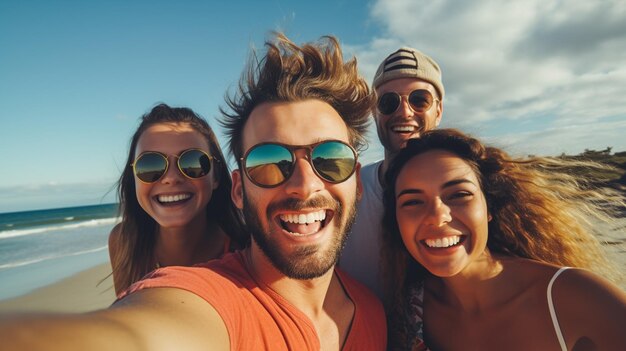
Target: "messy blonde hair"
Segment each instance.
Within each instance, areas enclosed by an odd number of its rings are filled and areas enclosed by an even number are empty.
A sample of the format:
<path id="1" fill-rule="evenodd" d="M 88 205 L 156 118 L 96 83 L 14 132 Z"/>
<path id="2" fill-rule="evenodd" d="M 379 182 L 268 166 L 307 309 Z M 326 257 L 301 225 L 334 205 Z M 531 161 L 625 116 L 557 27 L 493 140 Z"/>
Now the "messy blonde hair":
<path id="1" fill-rule="evenodd" d="M 232 153 L 238 163 L 244 152 L 242 138 L 244 126 L 254 108 L 265 102 L 292 102 L 310 99 L 317 99 L 327 103 L 337 111 L 347 125 L 351 144 L 358 150 L 365 145 L 364 135 L 369 122 L 369 112 L 374 103 L 374 97 L 364 79 L 358 74 L 356 59 L 354 58 L 344 63 L 341 49 L 338 40 L 331 36 L 323 37 L 318 43 L 310 43 L 298 46 L 281 33 L 274 33 L 274 40 L 265 42 L 267 51 L 264 57 L 259 60 L 254 51 L 248 64 L 247 72 L 242 76 L 237 95 L 225 98 L 230 111 L 220 108 L 223 118 L 222 122 L 230 139 L 229 146 Z"/>

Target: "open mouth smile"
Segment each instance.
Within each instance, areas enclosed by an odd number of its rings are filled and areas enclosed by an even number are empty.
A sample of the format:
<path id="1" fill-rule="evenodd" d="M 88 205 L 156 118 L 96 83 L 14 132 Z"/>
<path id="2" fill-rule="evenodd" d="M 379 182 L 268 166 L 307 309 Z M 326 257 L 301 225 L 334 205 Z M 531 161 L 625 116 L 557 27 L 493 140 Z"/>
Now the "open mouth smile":
<path id="1" fill-rule="evenodd" d="M 409 125 L 397 125 L 391 127 L 391 131 L 395 133 L 414 133 L 419 129 L 415 126 Z"/>
<path id="2" fill-rule="evenodd" d="M 187 193 L 181 193 L 179 194 L 158 195 L 157 194 L 156 199 L 160 204 L 168 205 L 172 204 L 176 204 L 185 202 L 191 198 L 193 194 Z"/>
<path id="3" fill-rule="evenodd" d="M 330 220 L 332 217 L 332 211 L 328 210 L 318 210 L 312 212 L 288 213 L 282 214 L 278 216 L 282 229 L 294 236 L 305 236 L 315 234 L 322 230 Z"/>
<path id="4" fill-rule="evenodd" d="M 422 240 L 422 244 L 431 249 L 445 249 L 458 246 L 464 242 L 467 237 L 463 235 L 464 236 L 458 235 L 448 236 L 440 238 L 432 239 L 426 239 Z"/>

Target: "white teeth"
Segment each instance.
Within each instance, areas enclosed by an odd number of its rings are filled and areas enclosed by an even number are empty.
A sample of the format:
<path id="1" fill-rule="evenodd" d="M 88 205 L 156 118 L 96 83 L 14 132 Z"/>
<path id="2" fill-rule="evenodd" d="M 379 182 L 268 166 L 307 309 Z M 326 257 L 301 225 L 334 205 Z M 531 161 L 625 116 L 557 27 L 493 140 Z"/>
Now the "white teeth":
<path id="1" fill-rule="evenodd" d="M 451 236 L 447 237 L 434 239 L 426 239 L 425 242 L 428 247 L 443 248 L 453 246 L 459 243 L 460 241 L 460 236 Z"/>
<path id="2" fill-rule="evenodd" d="M 159 195 L 158 197 L 158 201 L 164 203 L 169 203 L 181 201 L 189 198 L 192 196 L 189 194 L 179 194 L 175 195 Z"/>
<path id="3" fill-rule="evenodd" d="M 309 214 L 286 214 L 280 215 L 280 219 L 285 222 L 291 223 L 302 224 L 310 224 L 316 221 L 323 221 L 326 216 L 326 210 L 320 210 L 320 211 L 308 213 Z"/>
<path id="4" fill-rule="evenodd" d="M 413 126 L 395 126 L 391 129 L 395 132 L 413 132 L 415 129 L 415 127 Z"/>

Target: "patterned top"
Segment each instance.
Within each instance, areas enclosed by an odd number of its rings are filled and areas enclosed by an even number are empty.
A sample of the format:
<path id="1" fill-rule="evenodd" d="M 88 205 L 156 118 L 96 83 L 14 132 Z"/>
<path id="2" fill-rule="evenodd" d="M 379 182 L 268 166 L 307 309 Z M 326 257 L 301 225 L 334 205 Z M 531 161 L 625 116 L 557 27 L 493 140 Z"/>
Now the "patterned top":
<path id="1" fill-rule="evenodd" d="M 390 322 L 390 350 L 429 351 L 424 342 L 423 331 L 423 301 L 424 291 L 422 282 L 415 282 L 409 285 L 406 304 L 407 308 L 394 314 Z"/>

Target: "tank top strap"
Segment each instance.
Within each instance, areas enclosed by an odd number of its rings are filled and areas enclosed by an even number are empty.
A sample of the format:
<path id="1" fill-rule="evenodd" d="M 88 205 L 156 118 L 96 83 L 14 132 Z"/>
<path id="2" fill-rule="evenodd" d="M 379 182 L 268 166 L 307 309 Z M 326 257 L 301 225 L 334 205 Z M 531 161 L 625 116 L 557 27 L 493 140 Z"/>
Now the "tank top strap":
<path id="1" fill-rule="evenodd" d="M 548 285 L 547 292 L 547 298 L 549 310 L 551 318 L 560 346 L 562 351 L 567 351 L 567 347 L 563 336 L 560 328 L 553 302 L 552 294 L 552 290 L 553 284 L 556 280 L 559 275 L 566 270 L 572 267 L 561 267 L 552 277 Z"/>

